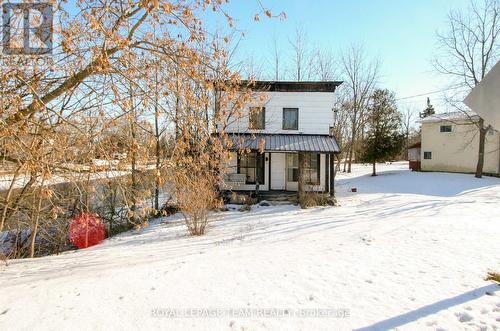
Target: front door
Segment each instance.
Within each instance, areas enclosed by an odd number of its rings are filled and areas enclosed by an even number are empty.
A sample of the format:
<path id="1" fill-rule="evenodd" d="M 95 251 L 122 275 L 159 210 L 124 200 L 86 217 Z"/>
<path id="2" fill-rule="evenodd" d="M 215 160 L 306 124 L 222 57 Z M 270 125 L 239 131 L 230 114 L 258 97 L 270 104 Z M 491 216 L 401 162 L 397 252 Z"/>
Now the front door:
<path id="1" fill-rule="evenodd" d="M 285 171 L 285 167 L 286 161 L 284 153 L 270 153 L 270 163 L 271 161 L 270 170 L 270 175 L 271 179 L 270 181 L 271 185 L 270 190 L 285 190 L 286 184 Z"/>
<path id="2" fill-rule="evenodd" d="M 298 154 L 296 153 L 290 153 L 286 154 L 286 167 L 285 171 L 286 181 L 286 190 L 289 191 L 298 191 L 299 164 L 298 159 Z"/>

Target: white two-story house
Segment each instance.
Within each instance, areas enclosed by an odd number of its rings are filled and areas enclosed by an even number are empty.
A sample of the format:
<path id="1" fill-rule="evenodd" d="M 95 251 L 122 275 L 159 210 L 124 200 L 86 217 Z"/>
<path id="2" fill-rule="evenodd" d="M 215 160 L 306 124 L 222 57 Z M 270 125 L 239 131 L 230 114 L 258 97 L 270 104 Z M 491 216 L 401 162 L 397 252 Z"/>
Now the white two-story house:
<path id="1" fill-rule="evenodd" d="M 261 191 L 297 191 L 299 187 L 299 174 L 302 174 L 302 190 L 329 192 L 333 194 L 334 184 L 334 155 L 340 152 L 336 139 L 330 133 L 334 120 L 335 90 L 342 82 L 280 82 L 258 81 L 251 85 L 256 100 L 262 100 L 246 106 L 242 114 L 225 129 L 233 141 L 232 149 L 234 152 L 228 166 L 226 188 L 236 191 L 253 191 L 257 189 Z M 241 153 L 241 149 L 250 150 L 250 153 Z M 300 171 L 300 164 L 305 168 Z"/>

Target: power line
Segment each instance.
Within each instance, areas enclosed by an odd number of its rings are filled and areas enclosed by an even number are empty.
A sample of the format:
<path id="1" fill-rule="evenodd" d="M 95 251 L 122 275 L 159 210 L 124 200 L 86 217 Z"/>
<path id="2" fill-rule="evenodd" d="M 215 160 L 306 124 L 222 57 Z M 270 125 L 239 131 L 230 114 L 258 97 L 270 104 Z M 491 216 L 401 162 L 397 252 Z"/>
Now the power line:
<path id="1" fill-rule="evenodd" d="M 397 98 L 396 101 L 398 101 L 408 99 L 425 96 L 443 92 L 456 89 L 463 86 L 462 84 L 458 84 L 458 85 L 453 86 L 446 89 L 438 90 L 420 94 L 416 95 L 409 96 L 400 98 Z"/>

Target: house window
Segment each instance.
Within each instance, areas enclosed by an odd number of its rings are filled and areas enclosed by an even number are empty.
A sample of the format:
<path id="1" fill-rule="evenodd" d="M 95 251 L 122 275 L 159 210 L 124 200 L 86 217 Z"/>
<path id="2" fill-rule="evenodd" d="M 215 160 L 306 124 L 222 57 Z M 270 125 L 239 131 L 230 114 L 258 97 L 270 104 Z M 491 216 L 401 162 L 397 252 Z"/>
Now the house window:
<path id="1" fill-rule="evenodd" d="M 287 173 L 287 182 L 298 182 L 299 175 L 298 158 L 298 154 L 286 154 L 286 158 L 287 166 L 286 165 Z"/>
<path id="2" fill-rule="evenodd" d="M 298 108 L 283 108 L 283 130 L 298 130 Z"/>
<path id="3" fill-rule="evenodd" d="M 428 159 L 428 160 L 432 159 L 432 152 L 424 152 L 424 159 Z"/>
<path id="4" fill-rule="evenodd" d="M 304 155 L 304 171 L 303 169 L 304 182 L 305 184 L 314 185 L 319 185 L 320 181 L 320 154 L 314 153 L 308 153 Z M 299 182 L 299 167 L 298 154 L 287 154 L 287 182 Z"/>
<path id="5" fill-rule="evenodd" d="M 320 154 L 314 153 L 308 153 L 304 155 L 304 169 L 303 173 L 304 177 L 304 183 L 311 185 L 319 185 L 320 181 Z"/>
<path id="6" fill-rule="evenodd" d="M 440 132 L 452 132 L 452 126 L 450 125 L 441 125 L 440 128 Z"/>
<path id="7" fill-rule="evenodd" d="M 264 155 L 261 153 L 252 152 L 252 153 L 238 155 L 237 174 L 246 174 L 246 184 L 256 184 L 257 182 L 260 184 L 264 184 Z"/>
<path id="8" fill-rule="evenodd" d="M 260 130 L 265 129 L 265 107 L 250 107 L 249 112 L 249 129 L 258 129 Z"/>

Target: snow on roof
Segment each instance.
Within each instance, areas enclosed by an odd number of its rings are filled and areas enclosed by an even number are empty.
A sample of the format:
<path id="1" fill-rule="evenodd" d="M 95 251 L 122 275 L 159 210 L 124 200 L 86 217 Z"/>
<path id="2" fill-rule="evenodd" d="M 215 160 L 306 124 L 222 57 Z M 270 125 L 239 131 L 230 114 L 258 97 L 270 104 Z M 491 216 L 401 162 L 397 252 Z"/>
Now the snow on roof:
<path id="1" fill-rule="evenodd" d="M 456 111 L 458 112 L 443 113 L 439 114 L 435 114 L 424 118 L 417 121 L 416 122 L 421 124 L 426 123 L 432 123 L 444 121 L 448 121 L 451 122 L 456 121 L 471 120 L 475 120 L 480 119 L 478 115 L 472 112 L 468 112 Z"/>

